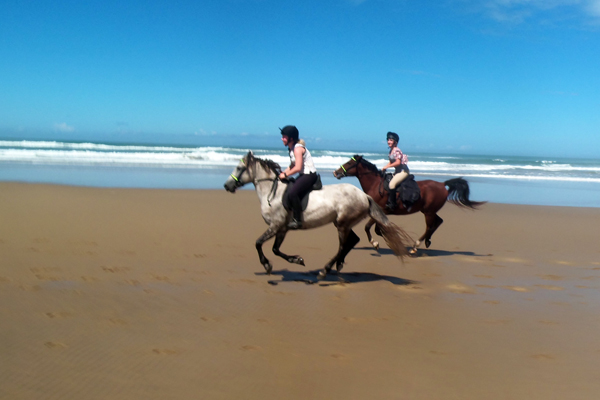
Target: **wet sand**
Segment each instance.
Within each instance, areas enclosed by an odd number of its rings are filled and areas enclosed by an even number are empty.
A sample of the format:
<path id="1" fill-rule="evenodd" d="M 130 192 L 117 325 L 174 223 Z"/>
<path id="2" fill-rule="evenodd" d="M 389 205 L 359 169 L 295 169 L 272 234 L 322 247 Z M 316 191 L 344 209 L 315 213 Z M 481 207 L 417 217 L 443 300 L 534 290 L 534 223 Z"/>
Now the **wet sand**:
<path id="1" fill-rule="evenodd" d="M 104 189 L 10 183 L 0 184 L 0 399 L 13 399 L 573 399 L 596 399 L 600 393 L 600 209 L 489 204 L 472 213 L 448 204 L 439 213 L 445 221 L 433 237 L 431 247 L 400 263 L 385 246 L 378 252 L 369 247 L 361 223 L 354 230 L 362 240 L 349 255 L 342 273 L 317 282 L 315 273 L 336 253 L 337 237 L 334 226 L 288 234 L 281 251 L 302 256 L 308 266 L 289 264 L 271 253 L 272 240 L 264 248 L 275 269 L 268 277 L 259 263 L 254 244 L 266 227 L 259 213 L 258 199 L 253 191 L 161 190 Z M 415 238 L 425 230 L 421 213 L 391 219 Z"/>

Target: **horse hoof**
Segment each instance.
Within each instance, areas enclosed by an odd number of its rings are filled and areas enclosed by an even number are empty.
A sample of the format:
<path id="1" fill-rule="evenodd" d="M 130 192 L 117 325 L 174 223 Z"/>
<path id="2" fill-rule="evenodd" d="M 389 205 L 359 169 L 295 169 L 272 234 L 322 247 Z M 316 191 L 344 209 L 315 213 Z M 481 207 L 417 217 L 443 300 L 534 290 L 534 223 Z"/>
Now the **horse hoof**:
<path id="1" fill-rule="evenodd" d="M 372 244 L 373 248 L 377 250 L 379 250 L 379 243 L 377 241 L 373 241 Z"/>
<path id="2" fill-rule="evenodd" d="M 417 249 L 415 248 L 411 248 L 413 249 L 409 250 L 409 254 L 414 255 L 418 254 L 417 253 Z"/>
<path id="3" fill-rule="evenodd" d="M 336 264 L 336 269 L 338 272 L 342 272 L 341 271 L 343 268 L 343 263 L 339 263 L 341 264 Z"/>
<path id="4" fill-rule="evenodd" d="M 323 271 L 320 271 L 317 277 L 318 280 L 322 280 L 325 279 L 326 275 L 327 274 Z"/>
<path id="5" fill-rule="evenodd" d="M 302 257 L 297 256 L 297 258 L 296 256 L 292 262 L 300 265 L 305 266 L 305 265 L 304 261 Z"/>
<path id="6" fill-rule="evenodd" d="M 268 276 L 269 275 L 270 275 L 272 271 L 272 265 L 268 262 L 264 264 L 263 265 Z"/>
<path id="7" fill-rule="evenodd" d="M 431 241 L 427 239 L 425 241 L 426 248 L 429 248 L 431 244 Z"/>

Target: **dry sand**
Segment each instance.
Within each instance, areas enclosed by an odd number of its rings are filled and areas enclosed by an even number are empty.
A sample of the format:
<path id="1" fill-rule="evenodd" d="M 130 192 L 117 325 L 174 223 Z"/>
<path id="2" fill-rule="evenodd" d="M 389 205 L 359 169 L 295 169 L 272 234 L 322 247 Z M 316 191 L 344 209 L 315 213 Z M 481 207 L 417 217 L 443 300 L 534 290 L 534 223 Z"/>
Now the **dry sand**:
<path id="1" fill-rule="evenodd" d="M 600 399 L 600 209 L 489 204 L 474 213 L 447 204 L 440 214 L 445 221 L 433 238 L 431 248 L 401 264 L 386 247 L 377 252 L 369 248 L 361 223 L 355 230 L 362 240 L 349 255 L 341 277 L 333 275 L 318 283 L 315 274 L 336 252 L 337 238 L 334 226 L 289 234 L 281 251 L 305 257 L 307 267 L 287 263 L 271 253 L 272 240 L 265 244 L 265 253 L 274 264 L 274 274 L 266 276 L 253 245 L 265 229 L 255 192 L 148 190 L 106 189 L 0 183 L 0 398 L 5 399 L 540 399 Z M 391 218 L 416 238 L 424 229 L 423 215 Z"/>

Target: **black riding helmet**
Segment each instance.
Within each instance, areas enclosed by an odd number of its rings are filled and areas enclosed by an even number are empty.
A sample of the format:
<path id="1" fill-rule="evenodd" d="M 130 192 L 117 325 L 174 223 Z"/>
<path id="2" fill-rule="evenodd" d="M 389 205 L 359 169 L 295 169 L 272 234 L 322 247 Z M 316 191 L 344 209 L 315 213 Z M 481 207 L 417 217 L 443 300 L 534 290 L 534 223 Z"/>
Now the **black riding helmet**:
<path id="1" fill-rule="evenodd" d="M 284 126 L 284 128 L 280 128 L 281 133 L 282 137 L 284 135 L 293 140 L 296 142 L 299 140 L 299 132 L 297 128 L 295 126 L 291 125 L 286 125 L 288 126 Z"/>
<path id="2" fill-rule="evenodd" d="M 393 132 L 389 132 L 388 131 L 386 140 L 389 139 L 391 139 L 397 142 L 398 144 L 399 140 L 399 135 Z"/>

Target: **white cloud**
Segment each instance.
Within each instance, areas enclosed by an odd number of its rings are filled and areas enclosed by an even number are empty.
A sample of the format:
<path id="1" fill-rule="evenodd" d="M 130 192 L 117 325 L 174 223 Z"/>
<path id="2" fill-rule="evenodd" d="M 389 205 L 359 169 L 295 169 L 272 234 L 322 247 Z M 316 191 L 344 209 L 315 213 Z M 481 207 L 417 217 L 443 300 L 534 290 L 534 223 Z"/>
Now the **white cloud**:
<path id="1" fill-rule="evenodd" d="M 54 126 L 54 131 L 61 132 L 71 132 L 75 131 L 75 128 L 66 124 L 67 123 L 64 122 L 60 123 L 55 123 Z"/>
<path id="2" fill-rule="evenodd" d="M 587 9 L 589 13 L 593 16 L 600 18 L 600 0 L 588 0 L 587 3 Z"/>
<path id="3" fill-rule="evenodd" d="M 499 22 L 522 23 L 529 19 L 539 15 L 560 9 L 565 12 L 575 12 L 595 19 L 600 18 L 600 0 L 487 0 L 483 1 L 471 0 L 466 0 L 466 3 L 479 10 L 491 18 Z"/>

